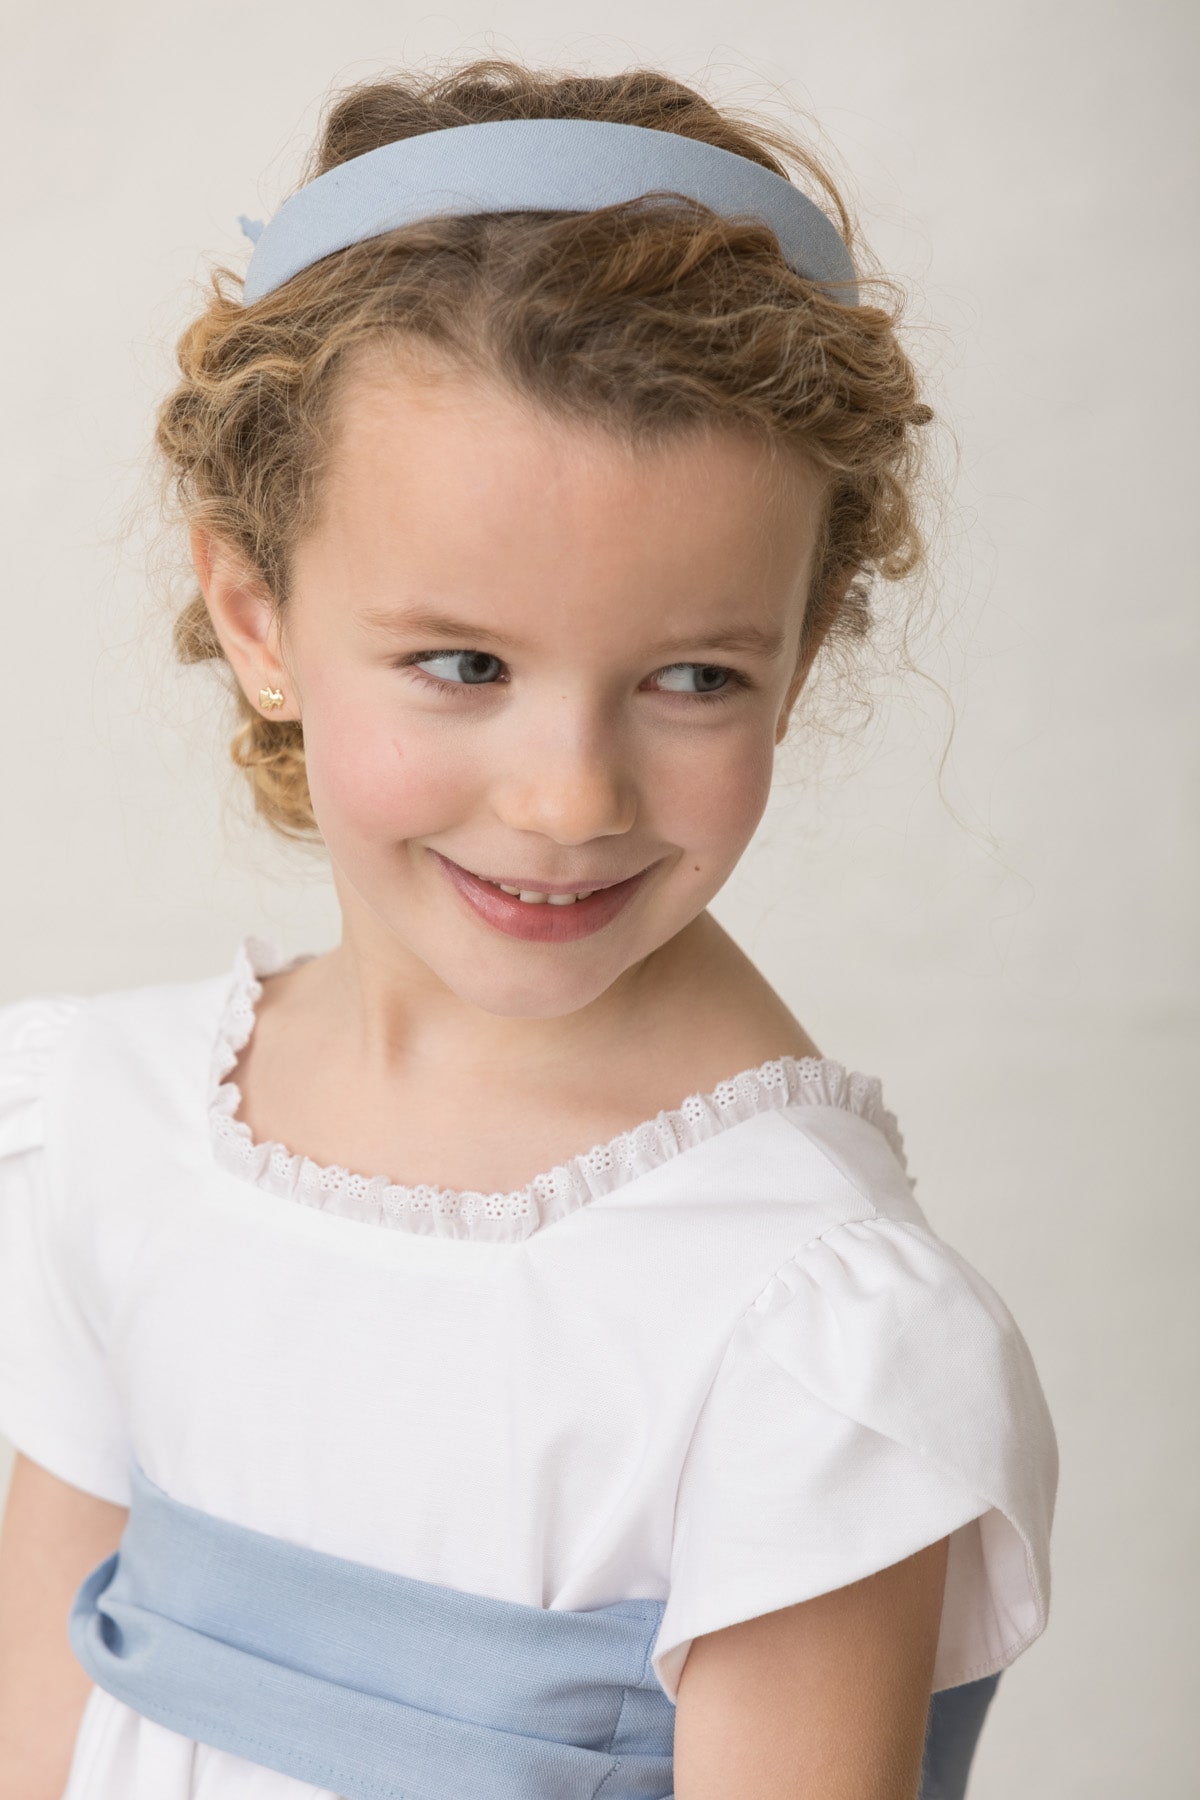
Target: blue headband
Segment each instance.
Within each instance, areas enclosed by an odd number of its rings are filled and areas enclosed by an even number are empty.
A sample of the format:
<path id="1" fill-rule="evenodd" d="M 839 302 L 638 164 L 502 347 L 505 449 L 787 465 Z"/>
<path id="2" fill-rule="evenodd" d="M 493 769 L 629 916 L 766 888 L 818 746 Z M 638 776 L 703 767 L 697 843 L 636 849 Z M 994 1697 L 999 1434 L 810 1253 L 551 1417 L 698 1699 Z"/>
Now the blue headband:
<path id="1" fill-rule="evenodd" d="M 655 129 L 603 121 L 556 119 L 511 119 L 440 129 L 387 144 L 328 170 L 287 199 L 265 227 L 243 218 L 241 227 L 256 242 L 244 283 L 243 300 L 252 304 L 332 252 L 428 217 L 493 212 L 544 211 L 584 212 L 657 193 L 679 194 L 700 202 L 722 216 L 756 219 L 775 231 L 784 259 L 797 273 L 820 283 L 842 283 L 831 296 L 847 305 L 859 303 L 854 266 L 838 230 L 814 202 L 789 181 L 745 157 L 703 141 Z"/>

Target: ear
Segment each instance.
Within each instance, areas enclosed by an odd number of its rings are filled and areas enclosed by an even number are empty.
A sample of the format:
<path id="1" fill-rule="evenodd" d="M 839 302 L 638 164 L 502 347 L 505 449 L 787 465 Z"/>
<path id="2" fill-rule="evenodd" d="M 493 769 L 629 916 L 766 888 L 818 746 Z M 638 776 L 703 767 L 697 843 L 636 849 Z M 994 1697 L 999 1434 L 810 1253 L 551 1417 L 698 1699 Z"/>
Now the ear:
<path id="1" fill-rule="evenodd" d="M 777 722 L 775 740 L 777 746 L 781 743 L 787 731 L 792 710 L 806 682 L 814 661 L 837 611 L 836 604 L 827 609 L 827 624 L 819 634 L 814 634 L 806 648 L 803 659 L 798 663 L 783 700 Z M 839 603 L 858 571 L 857 566 L 841 571 L 834 585 L 830 598 Z"/>
<path id="2" fill-rule="evenodd" d="M 792 711 L 806 680 L 815 651 L 798 666 L 786 693 L 778 716 L 775 734 L 775 743 L 777 747 L 782 742 L 787 732 Z"/>
<path id="3" fill-rule="evenodd" d="M 191 527 L 190 540 L 192 561 L 219 642 L 251 707 L 276 720 L 299 720 L 300 714 L 294 681 L 282 658 L 279 608 L 260 577 L 232 546 L 200 525 Z M 283 689 L 284 705 L 267 711 L 260 698 L 262 689 Z"/>

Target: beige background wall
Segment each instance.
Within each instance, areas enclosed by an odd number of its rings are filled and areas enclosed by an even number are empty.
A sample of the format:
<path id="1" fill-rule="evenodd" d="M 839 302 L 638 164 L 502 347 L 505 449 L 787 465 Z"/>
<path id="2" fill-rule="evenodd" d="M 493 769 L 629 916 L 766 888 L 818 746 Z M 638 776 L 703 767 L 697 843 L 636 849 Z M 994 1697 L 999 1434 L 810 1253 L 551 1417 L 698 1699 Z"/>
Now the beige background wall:
<path id="1" fill-rule="evenodd" d="M 394 1 L 8 3 L 3 28 L 4 239 L 3 623 L 0 698 L 4 878 L 0 885 L 0 998 L 199 976 L 225 968 L 243 931 L 273 931 L 294 948 L 327 946 L 337 927 L 323 876 L 245 826 L 227 803 L 221 700 L 205 673 L 171 671 L 164 620 L 147 599 L 141 526 L 130 509 L 171 342 L 209 253 L 244 256 L 236 215 L 268 215 L 292 179 L 325 88 L 412 58 L 493 50 L 603 70 L 655 62 L 727 99 L 812 111 L 880 258 L 915 289 L 910 345 L 962 450 L 938 544 L 940 623 L 917 660 L 952 696 L 958 727 L 938 792 L 949 711 L 929 681 L 880 681 L 874 725 L 810 779 L 811 749 L 798 737 L 756 845 L 714 909 L 762 965 L 827 1054 L 882 1076 L 933 1223 L 1000 1288 L 1031 1342 L 1060 1432 L 1063 1461 L 1052 1628 L 1008 1674 L 981 1746 L 972 1800 L 1171 1800 L 1200 1791 L 1192 1729 L 1195 1505 L 1196 1039 L 1195 435 L 1195 12 L 1183 4 L 841 0 L 835 5 L 607 2 L 602 14 L 578 0 L 449 0 L 429 14 Z"/>

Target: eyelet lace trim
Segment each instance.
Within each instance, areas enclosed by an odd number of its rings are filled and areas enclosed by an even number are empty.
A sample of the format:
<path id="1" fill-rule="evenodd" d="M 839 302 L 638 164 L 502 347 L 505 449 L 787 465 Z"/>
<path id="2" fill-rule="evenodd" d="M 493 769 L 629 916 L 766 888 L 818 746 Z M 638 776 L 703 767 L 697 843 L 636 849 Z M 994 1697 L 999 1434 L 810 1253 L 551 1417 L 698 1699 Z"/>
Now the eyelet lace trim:
<path id="1" fill-rule="evenodd" d="M 783 1057 L 737 1073 L 707 1094 L 688 1095 L 678 1109 L 667 1111 L 539 1175 L 519 1190 L 492 1193 L 395 1184 L 384 1176 L 365 1177 L 335 1165 L 325 1167 L 275 1141 L 255 1142 L 248 1124 L 236 1117 L 242 1098 L 238 1084 L 226 1078 L 253 1031 L 262 985 L 260 979 L 310 959 L 306 953 L 289 958 L 274 940 L 250 936 L 240 944 L 215 1048 L 209 1114 L 213 1152 L 221 1167 L 267 1191 L 357 1221 L 429 1235 L 513 1242 L 671 1160 L 683 1151 L 765 1111 L 798 1103 L 840 1107 L 861 1115 L 881 1131 L 905 1168 L 903 1140 L 894 1114 L 883 1105 L 880 1081 L 829 1059 Z"/>

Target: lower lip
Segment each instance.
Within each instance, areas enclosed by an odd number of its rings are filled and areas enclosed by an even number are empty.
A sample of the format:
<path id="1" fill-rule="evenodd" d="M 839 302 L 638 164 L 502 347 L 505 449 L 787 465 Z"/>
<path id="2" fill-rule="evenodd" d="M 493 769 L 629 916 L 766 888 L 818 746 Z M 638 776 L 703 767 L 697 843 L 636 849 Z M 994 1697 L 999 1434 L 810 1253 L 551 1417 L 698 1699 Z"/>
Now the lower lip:
<path id="1" fill-rule="evenodd" d="M 434 855 L 453 884 L 485 922 L 511 937 L 542 943 L 565 943 L 587 937 L 605 927 L 620 913 L 646 879 L 649 869 L 570 905 L 552 905 L 548 902 L 527 903 L 480 879 L 435 851 Z"/>

